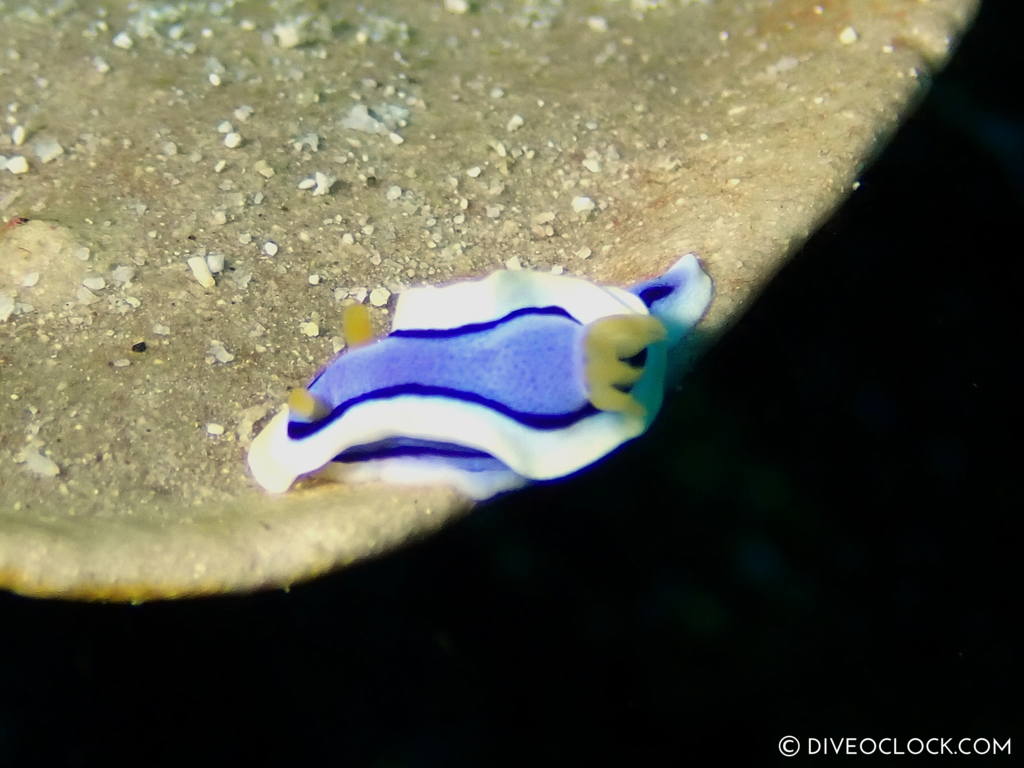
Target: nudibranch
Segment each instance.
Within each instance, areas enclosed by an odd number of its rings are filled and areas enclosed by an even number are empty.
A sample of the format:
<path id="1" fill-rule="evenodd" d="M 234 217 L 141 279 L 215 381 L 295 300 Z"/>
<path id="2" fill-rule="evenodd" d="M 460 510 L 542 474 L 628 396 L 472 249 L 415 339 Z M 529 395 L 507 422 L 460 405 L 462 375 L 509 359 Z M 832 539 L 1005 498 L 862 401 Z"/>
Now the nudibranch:
<path id="1" fill-rule="evenodd" d="M 599 285 L 580 278 L 529 271 L 498 271 L 482 279 L 409 289 L 398 296 L 391 333 L 373 341 L 365 306 L 348 307 L 342 322 L 348 347 L 316 375 L 306 388 L 294 390 L 283 407 L 253 441 L 247 458 L 254 479 L 269 492 L 284 492 L 298 477 L 320 472 L 344 481 L 447 482 L 473 498 L 483 499 L 527 483 L 563 477 L 589 465 L 646 430 L 662 404 L 669 351 L 697 324 L 711 301 L 712 283 L 694 255 L 686 254 L 666 274 L 626 289 Z"/>

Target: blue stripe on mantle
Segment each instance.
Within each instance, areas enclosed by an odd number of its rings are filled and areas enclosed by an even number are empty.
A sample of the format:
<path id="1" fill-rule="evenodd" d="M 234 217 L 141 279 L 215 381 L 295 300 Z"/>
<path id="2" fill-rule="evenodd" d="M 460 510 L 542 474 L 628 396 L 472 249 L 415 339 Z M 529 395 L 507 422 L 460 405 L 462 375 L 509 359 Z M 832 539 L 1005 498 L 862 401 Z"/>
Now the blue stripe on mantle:
<path id="1" fill-rule="evenodd" d="M 406 395 L 425 397 L 441 397 L 481 405 L 531 428 L 543 430 L 553 430 L 567 427 L 589 416 L 596 414 L 598 410 L 589 402 L 574 411 L 548 414 L 518 411 L 500 402 L 469 391 L 410 382 L 403 384 L 375 389 L 352 398 L 336 406 L 328 416 L 314 423 L 288 421 L 288 438 L 301 439 L 317 433 L 344 415 L 347 410 L 361 403 L 376 400 L 383 400 Z"/>

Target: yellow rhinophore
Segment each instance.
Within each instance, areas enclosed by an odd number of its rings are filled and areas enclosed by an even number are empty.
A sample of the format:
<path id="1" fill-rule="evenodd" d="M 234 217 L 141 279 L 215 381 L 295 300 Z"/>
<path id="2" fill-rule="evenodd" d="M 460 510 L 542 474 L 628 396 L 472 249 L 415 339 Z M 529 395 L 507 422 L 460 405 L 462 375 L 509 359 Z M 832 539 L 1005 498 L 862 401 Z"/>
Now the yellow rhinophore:
<path id="1" fill-rule="evenodd" d="M 374 335 L 368 309 L 364 304 L 353 304 L 343 308 L 342 315 L 342 334 L 349 348 L 361 346 L 373 341 Z"/>

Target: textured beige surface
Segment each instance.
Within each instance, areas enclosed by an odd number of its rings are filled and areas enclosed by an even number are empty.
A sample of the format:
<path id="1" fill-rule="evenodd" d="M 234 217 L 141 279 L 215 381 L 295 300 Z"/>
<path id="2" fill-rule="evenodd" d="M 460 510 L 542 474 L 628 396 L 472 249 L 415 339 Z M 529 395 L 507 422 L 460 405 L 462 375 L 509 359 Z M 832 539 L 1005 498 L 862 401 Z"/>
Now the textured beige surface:
<path id="1" fill-rule="evenodd" d="M 0 66 L 0 99 L 7 121 L 0 143 L 0 216 L 33 219 L 0 232 L 0 291 L 15 308 L 0 330 L 0 585 L 31 594 L 134 599 L 282 585 L 380 551 L 432 529 L 469 506 L 446 490 L 315 484 L 274 499 L 257 491 L 244 472 L 244 449 L 261 419 L 333 354 L 343 304 L 383 299 L 410 285 L 480 275 L 505 265 L 561 270 L 620 285 L 659 272 L 685 250 L 700 254 L 718 289 L 704 329 L 710 338 L 738 315 L 785 258 L 850 190 L 861 168 L 943 61 L 977 5 L 973 0 L 483 3 L 466 14 L 448 13 L 441 2 L 372 3 L 372 12 L 347 3 L 224 3 L 216 12 L 173 3 L 143 3 L 102 14 L 91 3 L 0 3 L 5 41 Z M 222 255 L 227 267 L 207 289 L 192 276 L 189 257 Z M 384 120 L 378 134 L 371 127 L 357 107 L 364 104 Z M 573 212 L 577 196 L 594 200 L 592 213 Z M 379 328 L 389 324 L 387 304 L 372 310 Z"/>

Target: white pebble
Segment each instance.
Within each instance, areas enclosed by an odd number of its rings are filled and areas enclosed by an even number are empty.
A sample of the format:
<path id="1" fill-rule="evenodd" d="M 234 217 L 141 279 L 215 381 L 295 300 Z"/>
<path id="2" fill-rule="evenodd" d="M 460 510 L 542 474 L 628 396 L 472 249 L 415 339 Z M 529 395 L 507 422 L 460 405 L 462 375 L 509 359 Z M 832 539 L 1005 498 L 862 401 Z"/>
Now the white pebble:
<path id="1" fill-rule="evenodd" d="M 133 40 L 126 32 L 122 31 L 115 36 L 112 41 L 113 45 L 119 48 L 126 50 L 133 48 Z"/>
<path id="2" fill-rule="evenodd" d="M 207 354 L 217 362 L 222 364 L 226 364 L 231 362 L 235 359 L 235 355 L 229 352 L 221 342 L 217 340 L 212 340 L 209 348 Z"/>
<path id="3" fill-rule="evenodd" d="M 39 282 L 40 276 L 40 272 L 30 272 L 23 277 L 21 281 L 21 287 L 34 287 Z"/>
<path id="4" fill-rule="evenodd" d="M 210 73 L 208 76 L 208 80 L 212 86 L 217 87 L 222 84 L 222 80 L 219 74 L 215 73 Z"/>
<path id="5" fill-rule="evenodd" d="M 135 269 L 130 266 L 119 266 L 113 270 L 112 277 L 114 281 L 122 284 L 131 282 L 135 274 Z"/>
<path id="6" fill-rule="evenodd" d="M 859 33 L 852 27 L 847 25 L 839 34 L 838 38 L 841 44 L 848 45 L 854 43 L 859 39 Z"/>
<path id="7" fill-rule="evenodd" d="M 506 127 L 508 132 L 514 132 L 524 125 L 524 118 L 518 114 L 514 114 L 509 120 Z"/>
<path id="8" fill-rule="evenodd" d="M 222 134 L 227 134 L 233 132 L 234 129 L 230 121 L 225 120 L 217 125 L 217 131 Z"/>
<path id="9" fill-rule="evenodd" d="M 321 172 L 316 172 L 314 177 L 315 181 L 315 187 L 313 193 L 314 196 L 322 196 L 328 194 L 333 186 L 336 182 L 336 178 Z"/>
<path id="10" fill-rule="evenodd" d="M 226 134 L 224 140 L 224 145 L 229 148 L 237 148 L 242 144 L 243 140 L 241 135 L 236 132 L 231 132 Z"/>
<path id="11" fill-rule="evenodd" d="M 86 278 L 82 281 L 83 285 L 93 291 L 103 290 L 106 286 L 106 283 L 103 277 L 96 276 Z"/>
<path id="12" fill-rule="evenodd" d="M 279 247 L 277 243 L 273 241 L 267 240 L 264 244 L 262 249 L 265 254 L 269 256 L 274 256 L 279 252 Z"/>
<path id="13" fill-rule="evenodd" d="M 578 213 L 584 213 L 593 211 L 596 206 L 595 202 L 590 197 L 582 196 L 573 197 L 572 204 L 573 210 Z"/>
<path id="14" fill-rule="evenodd" d="M 589 171 L 593 173 L 597 173 L 601 171 L 601 165 L 600 161 L 596 158 L 587 158 L 582 163 L 584 167 Z"/>
<path id="15" fill-rule="evenodd" d="M 320 284 L 321 278 L 319 274 L 312 274 L 308 276 L 308 284 L 315 286 Z"/>
<path id="16" fill-rule="evenodd" d="M 475 178 L 479 177 L 482 172 L 480 166 L 473 166 L 466 171 L 467 176 L 471 178 Z"/>
<path id="17" fill-rule="evenodd" d="M 45 477 L 54 477 L 60 473 L 60 467 L 53 461 L 40 453 L 38 448 L 31 447 L 24 450 L 25 468 L 34 474 Z"/>
<path id="18" fill-rule="evenodd" d="M 514 256 L 505 261 L 505 268 L 511 271 L 518 271 L 522 269 L 522 265 L 520 259 Z"/>
<path id="19" fill-rule="evenodd" d="M 402 187 L 395 185 L 390 187 L 389 187 L 386 193 L 386 199 L 390 201 L 398 200 L 402 195 Z"/>
<path id="20" fill-rule="evenodd" d="M 300 332 L 307 337 L 317 337 L 320 331 L 319 326 L 316 322 L 304 322 L 300 324 Z"/>
<path id="21" fill-rule="evenodd" d="M 101 74 L 105 74 L 110 71 L 111 67 L 107 61 L 101 57 L 95 56 L 92 60 L 93 67 Z"/>
<path id="22" fill-rule="evenodd" d="M 201 255 L 188 258 L 187 262 L 196 280 L 205 288 L 211 288 L 215 286 L 215 281 L 205 259 Z"/>
<path id="23" fill-rule="evenodd" d="M 60 143 L 51 137 L 43 137 L 33 143 L 33 149 L 38 159 L 45 164 L 51 162 L 64 153 L 64 149 Z"/>
<path id="24" fill-rule="evenodd" d="M 469 9 L 469 4 L 467 0 L 444 0 L 444 7 L 447 12 L 454 14 L 465 14 Z"/>
<path id="25" fill-rule="evenodd" d="M 211 273 L 219 273 L 223 271 L 225 262 L 225 258 L 223 254 L 219 253 L 209 253 L 206 257 L 206 263 Z"/>
<path id="26" fill-rule="evenodd" d="M 253 169 L 260 175 L 269 179 L 275 175 L 275 171 L 266 161 L 261 159 L 256 161 L 253 165 Z"/>
<path id="27" fill-rule="evenodd" d="M 369 300 L 371 305 L 377 307 L 382 307 L 386 305 L 391 295 L 389 290 L 382 287 L 378 287 L 369 292 Z"/>
<path id="28" fill-rule="evenodd" d="M 26 135 L 26 129 L 21 125 L 15 125 L 11 132 L 11 141 L 16 146 L 20 146 L 25 143 Z"/>
<path id="29" fill-rule="evenodd" d="M 132 363 L 126 358 L 120 358 L 112 361 L 113 367 L 122 368 L 127 367 Z"/>
<path id="30" fill-rule="evenodd" d="M 272 31 L 277 40 L 278 45 L 282 48 L 287 49 L 293 48 L 299 45 L 304 41 L 306 34 L 304 28 L 308 22 L 308 17 L 297 17 L 275 25 Z"/>
<path id="31" fill-rule="evenodd" d="M 378 133 L 380 128 L 380 122 L 370 115 L 367 105 L 359 103 L 354 105 L 342 119 L 341 122 L 342 127 L 366 133 Z"/>
<path id="32" fill-rule="evenodd" d="M 12 174 L 21 174 L 26 173 L 29 169 L 28 163 L 25 157 L 19 155 L 15 155 L 7 160 L 6 167 Z"/>
<path id="33" fill-rule="evenodd" d="M 224 434 L 225 430 L 224 426 L 220 424 L 211 422 L 206 424 L 206 430 L 209 435 L 214 436 L 220 436 Z"/>

